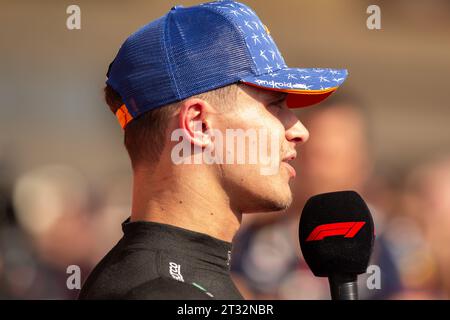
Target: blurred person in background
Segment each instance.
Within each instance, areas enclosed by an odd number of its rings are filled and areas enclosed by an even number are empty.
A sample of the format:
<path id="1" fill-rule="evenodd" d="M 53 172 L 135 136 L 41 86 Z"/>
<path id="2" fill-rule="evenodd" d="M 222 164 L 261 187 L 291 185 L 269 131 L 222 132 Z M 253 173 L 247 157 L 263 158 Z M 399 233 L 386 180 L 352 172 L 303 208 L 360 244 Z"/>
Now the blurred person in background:
<path id="1" fill-rule="evenodd" d="M 391 234 L 396 236 L 396 250 L 401 262 L 400 266 L 403 281 L 407 290 L 397 298 L 407 299 L 418 298 L 450 299 L 450 252 L 449 248 L 450 238 L 450 155 L 445 156 L 439 156 L 421 163 L 411 169 L 405 180 L 403 203 L 405 214 L 394 220 Z"/>
<path id="2" fill-rule="evenodd" d="M 79 289 L 68 290 L 66 282 L 70 275 L 66 272 L 68 265 L 76 265 L 80 267 L 82 281 L 107 250 L 119 239 L 121 234 L 120 223 L 126 218 L 123 214 L 130 203 L 123 190 L 128 185 L 121 175 L 111 175 L 106 188 L 98 190 L 90 185 L 85 177 L 75 168 L 64 165 L 48 165 L 28 171 L 14 179 L 11 165 L 5 162 L 0 162 L 0 234 L 0 299 L 72 299 L 78 297 Z M 15 180 L 14 184 L 8 182 Z"/>
<path id="3" fill-rule="evenodd" d="M 315 278 L 301 257 L 298 239 L 298 224 L 301 211 L 307 199 L 316 194 L 341 190 L 354 190 L 366 197 L 367 186 L 371 181 L 373 163 L 370 151 L 370 134 L 368 117 L 363 103 L 351 95 L 342 93 L 329 99 L 319 107 L 301 111 L 312 137 L 297 158 L 295 164 L 298 169 L 298 176 L 293 187 L 294 199 L 293 205 L 287 212 L 261 216 L 255 215 L 245 222 L 235 241 L 232 269 L 242 292 L 246 292 L 250 298 L 289 299 L 329 299 L 328 279 L 324 278 Z M 370 299 L 387 298 L 402 289 L 397 269 L 389 248 L 383 235 L 383 222 L 386 212 L 370 207 L 375 221 L 377 237 L 371 263 L 379 266 L 381 270 L 381 289 L 368 291 L 366 285 L 366 276 L 359 276 L 360 292 L 361 299 Z"/>
<path id="4" fill-rule="evenodd" d="M 38 168 L 19 176 L 14 186 L 13 195 L 14 212 L 17 225 L 13 224 L 4 227 L 0 235 L 0 258 L 1 262 L 0 275 L 4 298 L 23 299 L 66 299 L 75 298 L 78 294 L 78 290 L 69 290 L 66 281 L 69 276 L 66 272 L 69 265 L 78 265 L 82 272 L 88 272 L 94 263 L 92 254 L 95 247 L 95 240 L 90 223 L 90 196 L 87 182 L 79 172 L 71 167 L 59 165 L 52 165 Z"/>

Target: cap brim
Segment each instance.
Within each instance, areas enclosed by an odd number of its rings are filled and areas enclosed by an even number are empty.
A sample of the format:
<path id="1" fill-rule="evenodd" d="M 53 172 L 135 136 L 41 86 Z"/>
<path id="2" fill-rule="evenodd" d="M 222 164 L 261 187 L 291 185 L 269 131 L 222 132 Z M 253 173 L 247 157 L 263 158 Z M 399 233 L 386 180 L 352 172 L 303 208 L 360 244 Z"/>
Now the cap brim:
<path id="1" fill-rule="evenodd" d="M 338 69 L 300 68 L 284 68 L 258 76 L 251 76 L 241 79 L 242 83 L 264 89 L 289 93 L 286 100 L 288 107 L 293 108 L 299 108 L 309 106 L 320 102 L 329 96 L 344 82 L 348 75 L 347 69 Z"/>

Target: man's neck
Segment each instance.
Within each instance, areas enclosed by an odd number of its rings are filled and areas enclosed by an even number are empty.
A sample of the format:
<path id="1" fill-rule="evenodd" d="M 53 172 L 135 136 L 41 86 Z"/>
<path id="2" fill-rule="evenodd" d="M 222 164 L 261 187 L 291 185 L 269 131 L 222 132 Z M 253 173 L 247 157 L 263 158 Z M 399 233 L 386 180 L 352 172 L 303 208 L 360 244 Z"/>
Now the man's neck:
<path id="1" fill-rule="evenodd" d="M 153 174 L 150 179 L 148 174 L 135 171 L 133 189 L 133 200 L 131 221 L 150 221 L 172 225 L 189 230 L 205 234 L 224 241 L 231 242 L 240 226 L 242 214 L 231 209 L 229 201 L 223 189 L 215 183 L 205 183 L 201 173 L 192 175 L 188 179 L 174 178 L 170 176 L 155 178 Z"/>

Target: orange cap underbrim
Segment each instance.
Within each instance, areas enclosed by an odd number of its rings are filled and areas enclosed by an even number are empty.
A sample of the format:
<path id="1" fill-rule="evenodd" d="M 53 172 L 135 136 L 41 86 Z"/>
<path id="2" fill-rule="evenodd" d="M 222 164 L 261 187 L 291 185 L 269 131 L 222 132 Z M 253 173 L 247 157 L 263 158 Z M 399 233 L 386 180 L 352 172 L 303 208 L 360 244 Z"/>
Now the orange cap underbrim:
<path id="1" fill-rule="evenodd" d="M 288 93 L 286 100 L 286 103 L 289 108 L 298 108 L 307 107 L 318 103 L 324 100 L 336 91 L 337 87 L 330 88 L 325 90 L 303 90 L 287 89 L 283 89 L 267 87 L 256 85 L 252 83 L 247 82 L 243 82 L 244 84 L 266 90 L 283 92 Z"/>

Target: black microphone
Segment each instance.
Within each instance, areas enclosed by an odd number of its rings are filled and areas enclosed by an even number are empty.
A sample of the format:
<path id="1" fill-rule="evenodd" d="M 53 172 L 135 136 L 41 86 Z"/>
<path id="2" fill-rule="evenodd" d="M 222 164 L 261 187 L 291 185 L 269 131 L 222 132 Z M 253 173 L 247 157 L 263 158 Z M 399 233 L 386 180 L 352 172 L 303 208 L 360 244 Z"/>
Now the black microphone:
<path id="1" fill-rule="evenodd" d="M 316 277 L 328 277 L 332 300 L 358 300 L 357 281 L 357 276 L 366 272 L 375 239 L 373 219 L 367 205 L 358 193 L 354 191 L 340 191 L 321 194 L 311 197 L 306 203 L 301 216 L 299 227 L 299 238 L 302 251 L 305 260 Z"/>

